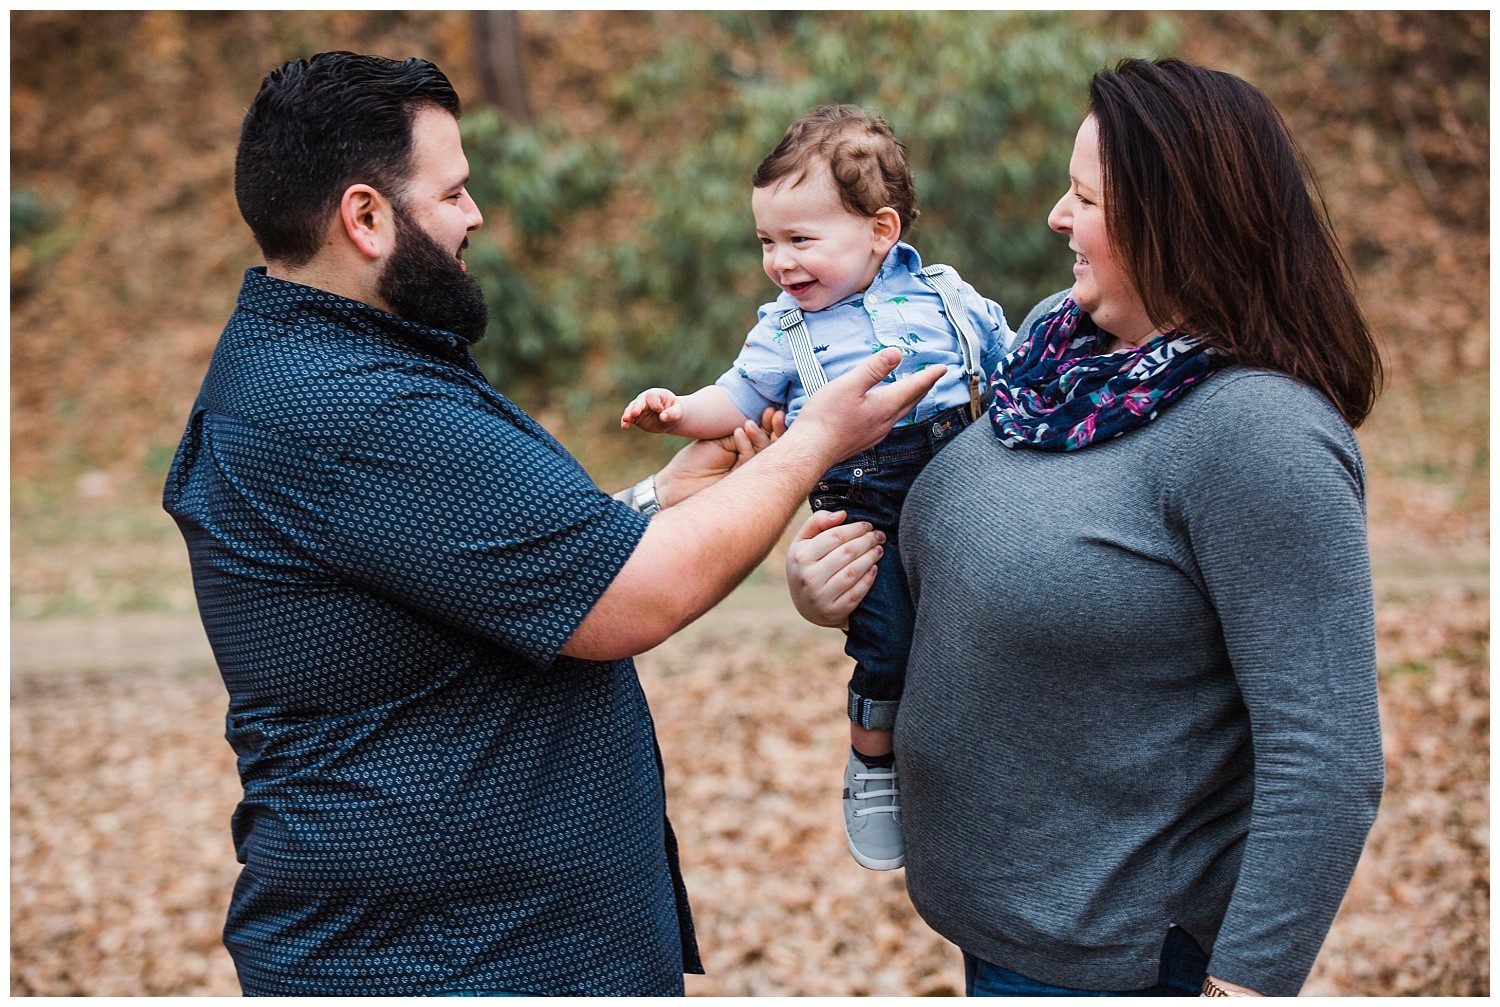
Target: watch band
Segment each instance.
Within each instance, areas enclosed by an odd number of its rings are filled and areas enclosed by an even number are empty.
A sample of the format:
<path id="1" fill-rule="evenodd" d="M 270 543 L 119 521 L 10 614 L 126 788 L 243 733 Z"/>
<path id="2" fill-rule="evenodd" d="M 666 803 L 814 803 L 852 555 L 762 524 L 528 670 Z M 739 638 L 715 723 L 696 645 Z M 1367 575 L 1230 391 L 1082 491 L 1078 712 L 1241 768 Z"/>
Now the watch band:
<path id="1" fill-rule="evenodd" d="M 641 513 L 648 517 L 654 516 L 662 511 L 656 492 L 653 474 L 634 485 L 631 490 L 632 506 Z"/>
<path id="2" fill-rule="evenodd" d="M 1230 990 L 1216 983 L 1212 977 L 1206 977 L 1202 989 L 1202 996 L 1209 997 L 1243 997 L 1248 995 L 1246 994 Z"/>

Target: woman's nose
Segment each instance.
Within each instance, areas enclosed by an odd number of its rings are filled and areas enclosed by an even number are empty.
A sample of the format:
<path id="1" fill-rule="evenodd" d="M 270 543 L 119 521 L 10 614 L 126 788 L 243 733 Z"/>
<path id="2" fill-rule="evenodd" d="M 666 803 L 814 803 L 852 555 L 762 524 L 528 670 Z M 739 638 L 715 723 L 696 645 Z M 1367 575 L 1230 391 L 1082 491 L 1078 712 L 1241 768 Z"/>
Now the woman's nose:
<path id="1" fill-rule="evenodd" d="M 1060 233 L 1070 233 L 1071 227 L 1071 211 L 1067 208 L 1068 198 L 1066 194 L 1054 206 L 1049 214 L 1047 221 L 1048 225 L 1051 229 Z"/>

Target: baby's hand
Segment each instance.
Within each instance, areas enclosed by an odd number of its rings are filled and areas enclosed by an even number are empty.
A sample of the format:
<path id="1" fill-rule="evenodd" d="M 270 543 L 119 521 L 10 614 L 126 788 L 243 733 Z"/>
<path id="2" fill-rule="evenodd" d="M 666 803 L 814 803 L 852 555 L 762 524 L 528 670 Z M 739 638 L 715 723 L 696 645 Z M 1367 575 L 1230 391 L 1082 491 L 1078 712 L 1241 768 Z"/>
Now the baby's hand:
<path id="1" fill-rule="evenodd" d="M 625 410 L 621 418 L 621 428 L 627 428 L 632 425 L 653 433 L 667 433 L 683 418 L 684 410 L 671 390 L 663 388 L 653 388 L 645 391 L 635 398 Z"/>

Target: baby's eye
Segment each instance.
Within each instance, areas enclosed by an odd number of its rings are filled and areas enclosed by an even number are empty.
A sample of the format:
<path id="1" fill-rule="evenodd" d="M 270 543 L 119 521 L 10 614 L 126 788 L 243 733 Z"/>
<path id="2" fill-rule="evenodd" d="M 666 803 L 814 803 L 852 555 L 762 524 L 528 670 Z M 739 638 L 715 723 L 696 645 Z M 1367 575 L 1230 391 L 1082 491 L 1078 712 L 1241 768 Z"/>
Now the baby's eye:
<path id="1" fill-rule="evenodd" d="M 760 237 L 759 240 L 763 248 L 768 248 L 772 243 L 770 239 L 765 237 Z"/>

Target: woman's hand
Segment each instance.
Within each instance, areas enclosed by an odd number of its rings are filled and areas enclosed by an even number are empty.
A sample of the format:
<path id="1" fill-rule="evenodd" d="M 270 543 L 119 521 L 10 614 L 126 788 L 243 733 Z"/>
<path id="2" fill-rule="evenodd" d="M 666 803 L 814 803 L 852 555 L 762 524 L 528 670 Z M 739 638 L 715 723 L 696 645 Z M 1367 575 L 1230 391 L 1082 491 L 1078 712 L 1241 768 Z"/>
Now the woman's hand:
<path id="1" fill-rule="evenodd" d="M 883 554 L 884 534 L 865 522 L 843 524 L 845 512 L 815 511 L 799 530 L 789 548 L 787 559 L 787 579 L 793 602 L 798 612 L 815 625 L 844 628 L 850 615 L 874 583 L 878 561 Z"/>
<path id="2" fill-rule="evenodd" d="M 673 505 L 712 485 L 747 462 L 759 452 L 779 438 L 787 430 L 784 412 L 765 409 L 759 425 L 747 420 L 728 436 L 712 440 L 693 441 L 679 451 L 656 476 L 656 490 L 658 501 L 663 508 Z"/>
<path id="3" fill-rule="evenodd" d="M 1234 995 L 1250 997 L 1261 997 L 1263 995 L 1247 987 L 1217 979 L 1210 976 L 1209 978 L 1218 986 L 1228 991 L 1230 995 Z"/>

